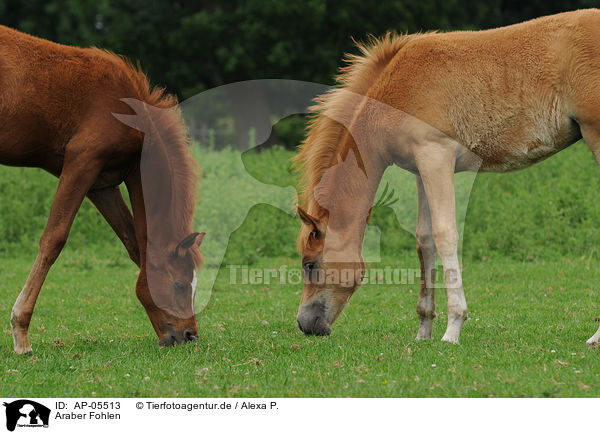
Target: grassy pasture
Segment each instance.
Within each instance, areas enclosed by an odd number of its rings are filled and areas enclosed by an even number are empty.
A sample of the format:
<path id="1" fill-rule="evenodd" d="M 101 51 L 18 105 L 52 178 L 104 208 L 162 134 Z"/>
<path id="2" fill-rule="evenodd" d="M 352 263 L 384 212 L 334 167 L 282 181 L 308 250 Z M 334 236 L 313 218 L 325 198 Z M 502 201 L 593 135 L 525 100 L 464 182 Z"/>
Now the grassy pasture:
<path id="1" fill-rule="evenodd" d="M 600 314 L 598 247 L 600 242 L 597 220 L 600 213 L 600 175 L 588 150 L 581 143 L 527 171 L 510 174 L 480 174 L 474 183 L 465 220 L 463 255 L 464 280 L 470 312 L 458 347 L 440 343 L 445 327 L 445 293 L 437 291 L 438 314 L 432 342 L 415 342 L 417 284 L 393 285 L 369 284 L 359 290 L 327 338 L 304 337 L 294 324 L 301 284 L 231 284 L 226 264 L 246 264 L 255 268 L 299 267 L 294 245 L 299 222 L 280 208 L 265 204 L 254 206 L 230 240 L 220 270 L 211 262 L 204 272 L 219 273 L 215 287 L 199 317 L 200 339 L 197 343 L 159 351 L 150 323 L 132 291 L 137 272 L 118 241 L 90 204 L 85 204 L 76 221 L 68 245 L 51 271 L 38 303 L 30 329 L 34 357 L 13 355 L 9 323 L 10 310 L 31 266 L 56 183 L 52 177 L 33 169 L 0 168 L 0 277 L 0 319 L 4 317 L 0 343 L 4 364 L 0 369 L 0 396 L 385 396 L 600 396 L 600 356 L 597 349 L 587 349 L 584 342 L 598 328 L 593 319 Z M 197 215 L 197 227 L 215 226 L 223 216 L 214 209 L 239 203 L 250 187 L 246 178 L 234 176 L 230 169 L 240 157 L 227 150 L 197 152 L 204 172 Z M 388 208 L 378 208 L 372 218 L 382 233 L 380 266 L 418 268 L 413 236 L 403 229 Z M 264 184 L 283 187 L 295 184 L 287 162 L 292 153 L 276 148 L 259 154 L 247 153 L 242 160 L 247 171 Z M 404 192 L 404 187 L 389 179 L 396 192 Z"/>

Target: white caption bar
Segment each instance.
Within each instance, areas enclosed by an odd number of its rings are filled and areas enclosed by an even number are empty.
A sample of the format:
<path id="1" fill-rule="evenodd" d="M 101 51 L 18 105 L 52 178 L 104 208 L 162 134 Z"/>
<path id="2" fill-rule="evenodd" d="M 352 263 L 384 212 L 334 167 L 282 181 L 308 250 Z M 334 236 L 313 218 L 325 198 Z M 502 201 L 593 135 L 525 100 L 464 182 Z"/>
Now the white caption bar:
<path id="1" fill-rule="evenodd" d="M 286 399 L 144 398 L 108 399 L 0 398 L 5 405 L 2 409 L 2 424 L 16 433 L 101 433 L 131 430 L 144 434 L 178 432 L 227 432 L 235 430 L 240 433 L 373 432 L 377 429 L 398 432 L 428 432 L 459 433 L 556 432 L 596 432 L 599 399 Z"/>

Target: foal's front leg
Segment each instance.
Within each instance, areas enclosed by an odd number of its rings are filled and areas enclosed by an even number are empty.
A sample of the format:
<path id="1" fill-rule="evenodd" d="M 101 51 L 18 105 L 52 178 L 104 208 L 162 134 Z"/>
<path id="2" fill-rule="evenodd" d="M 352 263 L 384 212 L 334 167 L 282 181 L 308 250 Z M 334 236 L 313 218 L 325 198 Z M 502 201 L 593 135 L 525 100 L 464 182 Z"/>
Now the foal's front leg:
<path id="1" fill-rule="evenodd" d="M 100 171 L 99 162 L 80 157 L 75 160 L 70 159 L 69 155 L 65 155 L 65 161 L 62 172 L 45 229 L 39 243 L 38 255 L 26 282 L 13 307 L 11 315 L 11 325 L 15 352 L 19 354 L 28 354 L 33 351 L 28 339 L 28 330 L 34 307 L 44 281 L 50 268 L 59 255 L 67 239 L 72 223 L 89 187 L 94 183 Z"/>
<path id="2" fill-rule="evenodd" d="M 133 217 L 122 196 L 119 187 L 110 187 L 100 190 L 89 191 L 87 194 L 88 197 L 106 220 L 124 245 L 132 261 L 140 268 L 140 254 L 134 226 Z"/>
<path id="3" fill-rule="evenodd" d="M 417 311 L 419 319 L 419 329 L 417 335 L 417 340 L 431 339 L 433 322 L 436 316 L 435 307 L 435 292 L 434 292 L 436 251 L 432 231 L 432 226 L 430 212 L 421 177 L 417 175 L 418 207 L 418 218 L 416 232 L 417 246 L 417 250 L 420 262 L 420 268 L 421 274 L 419 296 L 417 304 Z"/>
<path id="4" fill-rule="evenodd" d="M 593 336 L 585 342 L 589 345 L 596 345 L 600 344 L 600 326 L 599 328 Z"/>
<path id="5" fill-rule="evenodd" d="M 583 137 L 584 140 L 592 152 L 597 163 L 600 167 L 600 123 L 596 122 L 585 122 L 580 125 Z M 589 345 L 595 345 L 600 344 L 600 326 L 595 334 L 589 339 L 585 342 Z"/>
<path id="6" fill-rule="evenodd" d="M 433 236 L 437 252 L 441 259 L 444 271 L 448 300 L 448 321 L 447 328 L 442 340 L 453 343 L 458 343 L 462 326 L 467 317 L 467 306 L 463 288 L 457 251 L 458 243 L 458 234 L 456 226 L 454 185 L 455 149 L 449 144 L 428 143 L 421 146 L 415 153 L 418 168 L 421 176 L 431 215 Z"/>

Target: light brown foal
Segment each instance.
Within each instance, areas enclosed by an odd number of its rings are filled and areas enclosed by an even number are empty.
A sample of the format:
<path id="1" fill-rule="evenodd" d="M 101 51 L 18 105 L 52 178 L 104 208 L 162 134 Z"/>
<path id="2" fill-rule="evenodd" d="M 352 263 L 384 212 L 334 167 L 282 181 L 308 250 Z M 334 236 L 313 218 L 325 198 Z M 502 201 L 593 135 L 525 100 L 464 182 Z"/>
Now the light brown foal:
<path id="1" fill-rule="evenodd" d="M 583 137 L 600 165 L 600 10 L 592 9 L 559 14 L 493 30 L 407 35 L 388 35 L 367 45 L 359 45 L 362 56 L 350 56 L 348 67 L 339 78 L 339 86 L 318 100 L 308 136 L 296 160 L 304 178 L 299 214 L 304 223 L 297 242 L 303 263 L 305 283 L 297 319 L 301 330 L 308 334 L 329 334 L 333 323 L 359 285 L 363 271 L 362 244 L 368 217 L 382 173 L 389 164 L 396 164 L 416 174 L 419 201 L 416 234 L 418 252 L 423 276 L 417 306 L 419 321 L 418 339 L 431 339 L 435 309 L 433 272 L 437 253 L 443 265 L 448 299 L 448 324 L 442 340 L 457 343 L 467 312 L 457 251 L 458 237 L 455 218 L 454 173 L 462 170 L 509 171 L 527 167 L 556 153 Z M 318 278 L 335 274 L 346 278 L 336 281 Z M 600 329 L 587 342 L 592 344 L 600 342 Z"/>

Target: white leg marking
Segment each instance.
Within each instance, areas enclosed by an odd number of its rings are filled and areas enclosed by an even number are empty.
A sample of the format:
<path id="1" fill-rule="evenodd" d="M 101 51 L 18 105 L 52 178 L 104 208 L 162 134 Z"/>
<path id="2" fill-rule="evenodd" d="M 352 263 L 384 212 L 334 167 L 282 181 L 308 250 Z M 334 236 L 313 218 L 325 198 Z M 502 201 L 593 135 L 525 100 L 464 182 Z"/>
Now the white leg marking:
<path id="1" fill-rule="evenodd" d="M 589 339 L 585 342 L 589 345 L 594 345 L 600 343 L 600 326 L 598 330 L 590 339 Z"/>

